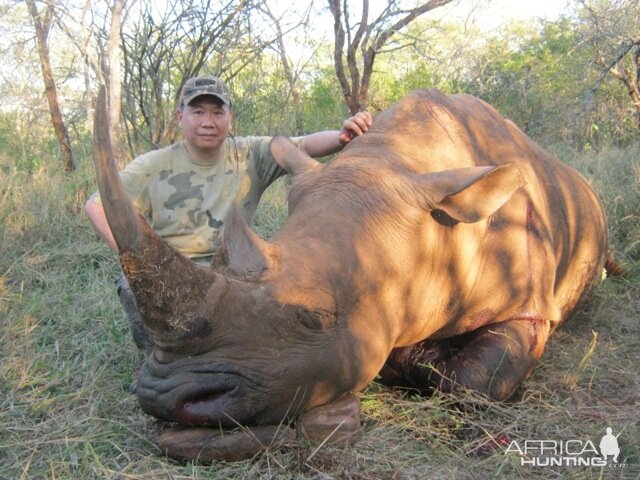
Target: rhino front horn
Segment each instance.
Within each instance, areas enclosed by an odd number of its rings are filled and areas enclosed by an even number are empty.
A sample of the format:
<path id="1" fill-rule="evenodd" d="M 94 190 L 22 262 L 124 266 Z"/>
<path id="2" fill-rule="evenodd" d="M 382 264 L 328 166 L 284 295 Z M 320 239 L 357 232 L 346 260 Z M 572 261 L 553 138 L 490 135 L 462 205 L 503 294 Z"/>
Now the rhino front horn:
<path id="1" fill-rule="evenodd" d="M 140 220 L 119 179 L 119 175 L 114 158 L 110 136 L 105 87 L 101 86 L 98 97 L 95 115 L 93 139 L 94 145 L 94 154 L 93 159 L 97 174 L 97 181 L 108 223 L 116 241 L 119 252 L 125 252 L 141 248 L 144 243 L 144 236 L 141 230 Z"/>
<path id="2" fill-rule="evenodd" d="M 101 87 L 97 104 L 94 131 L 94 161 L 101 198 L 107 220 L 119 250 L 119 259 L 124 273 L 128 280 L 145 327 L 156 344 L 165 350 L 197 350 L 197 345 L 213 330 L 213 312 L 209 311 L 207 315 L 197 314 L 208 293 L 225 282 L 224 277 L 201 267 L 179 253 L 160 237 L 136 211 L 122 185 L 114 159 L 109 133 L 105 88 Z"/>

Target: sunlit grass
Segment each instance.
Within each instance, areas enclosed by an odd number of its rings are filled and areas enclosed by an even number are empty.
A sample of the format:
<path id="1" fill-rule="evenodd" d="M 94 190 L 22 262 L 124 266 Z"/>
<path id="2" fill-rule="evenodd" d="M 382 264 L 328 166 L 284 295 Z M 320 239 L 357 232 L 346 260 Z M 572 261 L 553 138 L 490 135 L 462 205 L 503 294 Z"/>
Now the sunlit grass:
<path id="1" fill-rule="evenodd" d="M 274 182 L 265 192 L 256 213 L 254 224 L 255 229 L 264 239 L 271 239 L 279 231 L 286 220 L 288 215 L 287 197 L 289 186 L 289 178 L 283 177 Z"/>
<path id="2" fill-rule="evenodd" d="M 69 178 L 49 167 L 30 173 L 12 171 L 0 179 L 0 478 L 14 479 L 51 478 L 73 479 L 304 478 L 469 478 L 636 478 L 640 473 L 639 425 L 640 383 L 636 368 L 640 362 L 639 223 L 640 207 L 639 148 L 584 155 L 568 154 L 563 158 L 585 173 L 601 194 L 609 215 L 613 249 L 630 273 L 627 278 L 608 279 L 597 288 L 573 319 L 555 333 L 540 364 L 514 401 L 498 404 L 471 396 L 461 399 L 445 395 L 423 398 L 373 385 L 361 394 L 365 434 L 353 447 L 324 447 L 318 451 L 305 445 L 264 454 L 245 462 L 207 466 L 178 464 L 163 457 L 154 443 L 162 424 L 141 412 L 131 388 L 140 362 L 113 289 L 119 269 L 114 255 L 100 243 L 79 208 L 95 186 L 92 169 L 84 165 Z M 607 425 L 624 433 L 619 437 L 625 469 L 612 470 L 552 468 L 543 472 L 520 466 L 518 458 L 504 454 L 504 439 L 589 439 L 597 443 Z M 286 219 L 286 180 L 270 190 L 256 218 L 258 233 L 270 239 Z"/>

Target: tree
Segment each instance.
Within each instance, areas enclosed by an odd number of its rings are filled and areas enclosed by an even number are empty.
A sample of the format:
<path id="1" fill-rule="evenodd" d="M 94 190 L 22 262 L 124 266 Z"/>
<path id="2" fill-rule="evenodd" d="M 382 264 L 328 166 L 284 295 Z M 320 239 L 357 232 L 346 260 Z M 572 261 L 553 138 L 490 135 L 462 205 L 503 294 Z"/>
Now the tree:
<path id="1" fill-rule="evenodd" d="M 390 0 L 379 15 L 369 24 L 369 0 L 362 0 L 360 18 L 354 22 L 348 8 L 349 4 L 348 0 L 328 0 L 329 7 L 334 19 L 334 63 L 337 76 L 347 105 L 352 115 L 367 107 L 370 83 L 375 59 L 398 32 L 420 16 L 434 9 L 452 2 L 454 0 L 431 0 L 411 9 L 403 9 L 397 0 Z M 395 45 L 396 50 L 404 45 Z M 345 71 L 345 62 L 348 72 Z"/>
<path id="2" fill-rule="evenodd" d="M 578 0 L 582 7 L 582 19 L 586 27 L 584 33 L 584 40 L 592 46 L 595 64 L 602 73 L 595 87 L 596 91 L 607 77 L 613 77 L 622 84 L 626 90 L 635 119 L 635 125 L 640 131 L 640 32 L 637 27 L 640 23 L 640 3 L 636 0 Z"/>
<path id="3" fill-rule="evenodd" d="M 496 36 L 490 36 L 467 61 L 469 68 L 467 91 L 484 99 L 513 121 L 529 135 L 545 144 L 572 141 L 577 147 L 583 144 L 586 116 L 583 106 L 585 91 L 585 65 L 582 59 L 585 49 L 579 47 L 574 25 L 571 20 L 565 18 L 552 22 L 521 23 L 515 20 Z"/>
<path id="4" fill-rule="evenodd" d="M 227 0 L 223 2 L 212 2 L 205 0 L 170 0 L 159 9 L 156 1 L 149 0 L 140 4 L 139 18 L 132 30 L 123 31 L 124 71 L 124 82 L 127 87 L 124 100 L 124 111 L 130 148 L 134 153 L 142 147 L 166 145 L 174 141 L 177 131 L 177 120 L 174 113 L 178 105 L 181 88 L 186 80 L 201 73 L 211 73 L 229 79 L 251 62 L 257 52 L 263 49 L 264 45 L 255 42 L 249 17 L 249 0 Z"/>
<path id="5" fill-rule="evenodd" d="M 122 18 L 124 7 L 124 0 L 114 0 L 110 7 L 111 13 L 111 19 L 107 46 L 108 56 L 108 91 L 109 127 L 110 137 L 114 151 L 114 155 L 120 167 L 124 167 L 125 161 L 125 155 L 123 151 L 120 130 L 122 94 L 121 73 L 121 51 L 120 44 L 122 24 Z"/>
<path id="6" fill-rule="evenodd" d="M 274 48 L 279 57 L 290 89 L 290 93 L 293 103 L 295 119 L 295 125 L 293 135 L 300 135 L 304 133 L 304 121 L 302 109 L 302 98 L 299 83 L 300 72 L 287 54 L 285 43 L 285 32 L 283 31 L 282 18 L 275 15 L 265 2 L 259 8 L 268 18 L 272 24 L 276 34 L 276 38 L 274 44 Z M 291 30 L 301 25 L 306 27 L 308 23 L 311 4 L 309 7 L 298 24 L 288 28 Z M 285 12 L 286 18 L 291 16 L 290 12 Z"/>
<path id="7" fill-rule="evenodd" d="M 71 2 L 59 2 L 55 11 L 57 26 L 69 39 L 84 59 L 84 70 L 83 74 L 86 93 L 86 105 L 87 119 L 92 119 L 94 89 L 92 85 L 94 78 L 107 87 L 108 95 L 109 122 L 108 126 L 117 164 L 122 168 L 128 158 L 123 148 L 121 131 L 122 109 L 122 60 L 121 35 L 126 5 L 126 0 L 110 0 L 110 2 L 100 2 L 96 6 L 92 0 L 84 0 L 81 11 Z"/>
<path id="8" fill-rule="evenodd" d="M 68 133 L 63 118 L 59 104 L 57 90 L 52 71 L 49 55 L 48 38 L 52 23 L 54 8 L 53 0 L 46 0 L 44 9 L 39 11 L 35 0 L 25 0 L 30 14 L 35 31 L 37 47 L 46 94 L 53 126 L 58 140 L 64 171 L 69 172 L 75 170 L 75 166 L 72 155 L 71 146 Z"/>

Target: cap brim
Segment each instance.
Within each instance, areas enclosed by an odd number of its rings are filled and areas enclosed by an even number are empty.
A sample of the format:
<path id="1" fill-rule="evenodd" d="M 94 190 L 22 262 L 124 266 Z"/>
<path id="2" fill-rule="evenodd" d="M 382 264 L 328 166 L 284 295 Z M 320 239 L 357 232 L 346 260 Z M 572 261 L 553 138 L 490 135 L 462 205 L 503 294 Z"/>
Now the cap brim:
<path id="1" fill-rule="evenodd" d="M 230 104 L 229 100 L 220 95 L 214 93 L 204 92 L 200 92 L 183 99 L 183 104 L 185 105 L 189 105 L 194 100 L 199 97 L 205 96 L 209 96 L 214 97 L 218 99 L 224 104 L 228 106 L 230 106 Z"/>

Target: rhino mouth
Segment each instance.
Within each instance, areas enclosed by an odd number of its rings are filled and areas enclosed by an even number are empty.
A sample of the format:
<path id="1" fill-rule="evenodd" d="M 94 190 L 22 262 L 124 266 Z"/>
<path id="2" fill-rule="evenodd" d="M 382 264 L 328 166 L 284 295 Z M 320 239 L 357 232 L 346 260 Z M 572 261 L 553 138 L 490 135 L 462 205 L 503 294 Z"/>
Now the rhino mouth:
<path id="1" fill-rule="evenodd" d="M 176 422 L 184 425 L 233 427 L 253 423 L 256 412 L 251 408 L 247 400 L 248 384 L 253 383 L 249 379 L 225 365 L 211 365 L 198 360 L 197 357 L 190 357 L 164 364 L 157 361 L 151 354 L 140 371 L 136 393 L 140 404 L 144 411 L 158 418 L 172 422 Z"/>
<path id="2" fill-rule="evenodd" d="M 185 398 L 177 407 L 175 420 L 181 424 L 196 425 L 208 425 L 222 423 L 225 418 L 233 422 L 241 421 L 231 416 L 230 409 L 230 403 L 237 398 L 238 385 L 231 387 L 222 387 L 199 396 Z"/>

